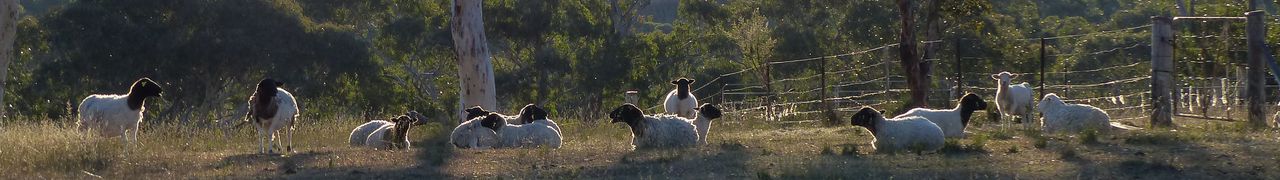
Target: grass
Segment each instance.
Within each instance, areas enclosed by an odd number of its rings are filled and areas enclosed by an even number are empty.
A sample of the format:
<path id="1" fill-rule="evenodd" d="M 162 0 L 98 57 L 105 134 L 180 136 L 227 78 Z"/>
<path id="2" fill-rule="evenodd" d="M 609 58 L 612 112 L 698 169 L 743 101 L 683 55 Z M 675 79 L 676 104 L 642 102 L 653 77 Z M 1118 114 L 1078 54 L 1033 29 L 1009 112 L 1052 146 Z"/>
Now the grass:
<path id="1" fill-rule="evenodd" d="M 814 123 L 807 124 L 762 122 L 737 116 L 729 116 L 714 123 L 709 145 L 697 148 L 666 150 L 631 150 L 627 128 L 620 124 L 589 123 L 579 119 L 559 120 L 566 138 L 562 149 L 462 150 L 446 145 L 450 127 L 435 123 L 415 128 L 411 134 L 414 148 L 408 150 L 380 151 L 351 147 L 345 142 L 350 129 L 363 121 L 354 119 L 302 121 L 295 136 L 296 152 L 285 155 L 257 155 L 253 129 L 244 128 L 229 132 L 230 136 L 217 129 L 185 124 L 145 124 L 140 145 L 125 145 L 117 138 L 105 138 L 82 135 L 66 120 L 42 123 L 0 123 L 0 167 L 0 177 L 26 179 L 32 178 L 79 179 L 97 176 L 114 179 L 127 178 L 276 178 L 299 179 L 328 178 L 392 179 L 401 178 L 540 178 L 555 179 L 576 178 L 599 179 L 705 178 L 714 179 L 840 179 L 854 177 L 925 179 L 1025 178 L 1046 179 L 1111 179 L 1128 178 L 1151 179 L 1184 178 L 1198 179 L 1209 178 L 1248 179 L 1279 176 L 1280 139 L 1275 130 L 1255 130 L 1231 123 L 1178 119 L 1179 128 L 1111 133 L 1059 134 L 1042 135 L 1037 131 L 1020 130 L 1021 126 L 988 122 L 970 126 L 968 138 L 948 140 L 945 150 L 933 153 L 878 154 L 870 145 L 871 136 L 866 130 L 845 125 L 825 126 Z"/>

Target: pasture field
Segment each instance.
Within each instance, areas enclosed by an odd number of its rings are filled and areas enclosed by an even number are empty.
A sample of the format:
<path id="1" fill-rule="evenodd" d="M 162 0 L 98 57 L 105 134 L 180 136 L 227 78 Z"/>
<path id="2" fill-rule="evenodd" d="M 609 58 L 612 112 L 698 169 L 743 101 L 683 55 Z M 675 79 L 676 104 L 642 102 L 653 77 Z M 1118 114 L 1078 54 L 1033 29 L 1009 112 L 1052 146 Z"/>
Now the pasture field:
<path id="1" fill-rule="evenodd" d="M 363 121 L 356 119 L 326 120 L 302 119 L 295 136 L 296 152 L 284 155 L 258 155 L 252 128 L 240 128 L 227 134 L 216 128 L 187 126 L 180 124 L 145 124 L 139 146 L 122 145 L 120 139 L 85 136 L 75 130 L 71 120 L 58 120 L 54 123 L 0 123 L 0 168 L 3 179 L 79 179 L 99 177 L 109 179 L 138 179 L 183 178 L 212 179 L 278 178 L 293 179 L 331 178 L 448 178 L 653 179 L 859 179 L 863 178 L 954 179 L 1262 179 L 1280 177 L 1280 137 L 1275 129 L 1254 130 L 1240 123 L 1177 118 L 1178 129 L 1149 129 L 1107 134 L 1087 133 L 1076 135 L 1041 135 L 1036 131 L 1019 130 L 1020 125 L 994 123 L 978 114 L 967 139 L 949 140 L 946 149 L 935 153 L 880 154 L 872 152 L 870 134 L 864 129 L 846 125 L 824 126 L 817 123 L 792 123 L 764 122 L 733 114 L 713 123 L 709 145 L 690 149 L 668 150 L 630 150 L 628 128 L 622 124 L 605 124 L 608 120 L 584 121 L 579 118 L 559 119 L 566 140 L 562 149 L 522 149 L 480 150 L 458 149 L 447 145 L 447 135 L 453 129 L 434 122 L 411 131 L 413 146 L 410 150 L 382 151 L 350 147 L 345 141 L 351 129 Z M 1144 128 L 1143 122 L 1127 122 Z"/>

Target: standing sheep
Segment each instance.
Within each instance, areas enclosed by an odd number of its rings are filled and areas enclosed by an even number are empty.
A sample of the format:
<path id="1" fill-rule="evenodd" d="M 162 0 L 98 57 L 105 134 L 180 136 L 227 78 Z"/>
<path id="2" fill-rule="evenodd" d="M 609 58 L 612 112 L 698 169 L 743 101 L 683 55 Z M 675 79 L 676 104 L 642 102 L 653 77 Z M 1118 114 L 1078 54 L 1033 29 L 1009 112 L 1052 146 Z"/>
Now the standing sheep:
<path id="1" fill-rule="evenodd" d="M 877 152 L 894 152 L 903 150 L 924 152 L 922 151 L 935 151 L 941 149 L 944 144 L 944 137 L 942 129 L 925 118 L 917 116 L 913 116 L 901 118 L 885 119 L 881 112 L 869 107 L 864 107 L 850 119 L 852 125 L 866 128 L 874 136 L 873 145 Z"/>
<path id="2" fill-rule="evenodd" d="M 1030 128 L 1034 126 L 1029 117 L 1032 109 L 1032 91 L 1029 84 L 1025 82 L 1015 85 L 1010 85 L 1012 79 L 1019 76 L 1008 72 L 1001 72 L 1001 73 L 990 75 L 993 79 L 997 80 L 998 84 L 996 96 L 997 108 L 1003 115 L 1015 117 L 1015 122 L 1023 123 L 1025 127 Z"/>
<path id="3" fill-rule="evenodd" d="M 134 82 L 131 86 L 127 94 L 120 95 L 94 94 L 83 99 L 79 106 L 79 112 L 77 126 L 80 131 L 85 132 L 92 130 L 96 130 L 98 134 L 104 137 L 109 137 L 122 136 L 124 143 L 137 142 L 138 127 L 143 117 L 145 99 L 151 97 L 161 97 L 163 92 L 162 88 L 156 83 L 148 78 L 144 77 Z"/>
<path id="4" fill-rule="evenodd" d="M 709 103 L 705 103 L 698 108 L 698 117 L 692 121 L 698 133 L 698 138 L 697 140 L 699 145 L 704 145 L 708 144 L 707 140 L 711 122 L 714 119 L 720 118 L 722 114 L 721 110 Z"/>
<path id="5" fill-rule="evenodd" d="M 696 118 L 695 108 L 698 104 L 698 100 L 690 91 L 690 85 L 695 81 L 692 79 L 681 78 L 670 82 L 678 87 L 666 95 L 664 106 L 665 112 L 669 114 L 675 114 L 681 117 L 691 119 Z"/>
<path id="6" fill-rule="evenodd" d="M 410 147 L 410 143 L 407 138 L 408 132 L 418 120 L 417 118 L 404 115 L 394 118 L 394 124 L 384 125 L 367 135 L 363 144 L 366 147 L 385 150 L 392 149 L 406 149 Z"/>
<path id="7" fill-rule="evenodd" d="M 946 137 L 951 138 L 963 138 L 966 127 L 974 111 L 987 109 L 987 104 L 982 98 L 975 94 L 969 93 L 960 98 L 958 105 L 953 109 L 937 109 L 915 108 L 903 114 L 893 117 L 896 119 L 912 116 L 919 116 L 925 118 L 939 126 L 943 131 Z"/>
<path id="8" fill-rule="evenodd" d="M 1043 130 L 1048 133 L 1065 132 L 1079 132 L 1090 129 L 1102 132 L 1107 132 L 1116 129 L 1138 129 L 1135 127 L 1110 122 L 1110 117 L 1106 112 L 1099 108 L 1083 104 L 1071 104 L 1063 102 L 1060 97 L 1053 93 L 1049 93 L 1039 102 L 1038 107 L 1043 116 L 1042 125 Z"/>
<path id="9" fill-rule="evenodd" d="M 610 112 L 611 123 L 616 123 L 621 122 L 625 123 L 630 127 L 633 136 L 632 141 L 633 148 L 672 148 L 691 147 L 697 144 L 699 137 L 694 125 L 688 119 L 681 117 L 667 114 L 651 115 L 646 115 L 637 107 L 631 104 L 625 104 Z"/>
<path id="10" fill-rule="evenodd" d="M 274 153 L 276 147 L 275 140 L 277 132 L 283 129 L 288 143 L 285 152 L 292 152 L 292 140 L 294 119 L 298 116 L 299 112 L 295 98 L 288 92 L 281 88 L 284 83 L 268 78 L 260 81 L 249 101 L 250 110 L 246 116 L 252 118 L 252 123 L 257 127 L 260 146 L 259 153 Z"/>

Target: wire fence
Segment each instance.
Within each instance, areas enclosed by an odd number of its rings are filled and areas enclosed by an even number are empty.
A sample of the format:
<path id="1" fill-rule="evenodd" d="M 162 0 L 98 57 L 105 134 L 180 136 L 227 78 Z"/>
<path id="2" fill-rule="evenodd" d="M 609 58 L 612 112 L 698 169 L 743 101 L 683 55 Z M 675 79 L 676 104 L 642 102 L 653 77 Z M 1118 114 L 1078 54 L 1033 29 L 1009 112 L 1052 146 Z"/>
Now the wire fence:
<path id="1" fill-rule="evenodd" d="M 1040 52 L 1020 62 L 1040 62 L 1035 66 L 1001 66 L 1012 62 L 993 57 L 964 54 L 964 42 L 977 40 L 961 39 L 922 41 L 921 45 L 934 45 L 938 47 L 934 57 L 922 58 L 932 68 L 928 103 L 933 108 L 950 108 L 963 93 L 977 94 L 993 105 L 998 85 L 990 76 L 1003 70 L 1020 76 L 1012 83 L 1026 83 L 1032 87 L 1036 98 L 1048 93 L 1055 93 L 1069 103 L 1086 104 L 1105 110 L 1114 121 L 1145 121 L 1152 113 L 1151 24 L 1146 24 L 1111 30 L 1037 38 L 1013 39 L 1017 41 L 1030 41 L 1028 50 Z M 904 112 L 910 92 L 898 53 L 899 45 L 895 43 L 853 50 L 838 54 L 767 62 L 761 65 L 719 75 L 694 89 L 694 93 L 711 95 L 702 96 L 701 102 L 717 102 L 723 106 L 726 113 L 782 121 L 803 121 L 846 116 L 864 106 L 870 106 L 895 112 Z M 1242 42 L 1243 28 L 1225 28 L 1199 33 L 1182 33 L 1176 47 L 1177 83 L 1174 104 L 1179 114 L 1198 112 L 1199 116 L 1226 119 L 1232 119 L 1244 109 L 1243 89 L 1245 49 Z M 735 78 L 745 82 L 726 83 L 719 80 L 732 76 L 752 76 Z"/>

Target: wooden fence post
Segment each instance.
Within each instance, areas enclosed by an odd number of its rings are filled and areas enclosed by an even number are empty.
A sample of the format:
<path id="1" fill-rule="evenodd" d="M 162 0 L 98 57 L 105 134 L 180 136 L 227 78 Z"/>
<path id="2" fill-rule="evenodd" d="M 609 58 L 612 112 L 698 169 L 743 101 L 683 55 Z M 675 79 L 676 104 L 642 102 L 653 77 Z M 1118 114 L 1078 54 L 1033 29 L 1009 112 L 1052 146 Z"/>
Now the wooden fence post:
<path id="1" fill-rule="evenodd" d="M 1266 82 L 1264 69 L 1267 67 L 1264 63 L 1266 55 L 1266 45 L 1265 43 L 1266 29 L 1263 18 L 1265 11 L 1252 11 L 1245 14 L 1247 22 L 1246 30 L 1247 34 L 1248 55 L 1248 59 L 1247 63 L 1248 67 L 1247 87 L 1249 122 L 1255 127 L 1267 127 L 1265 112 L 1266 100 L 1264 94 Z"/>
<path id="2" fill-rule="evenodd" d="M 1039 94 L 1037 100 L 1043 98 L 1045 95 L 1045 72 L 1047 56 L 1046 51 L 1046 39 L 1042 36 L 1039 41 L 1040 47 L 1039 46 L 1040 60 L 1039 89 Z"/>
<path id="3" fill-rule="evenodd" d="M 1152 72 L 1151 87 L 1152 101 L 1154 105 L 1150 121 L 1151 127 L 1172 127 L 1172 113 L 1173 107 L 1171 103 L 1173 97 L 1170 89 L 1174 83 L 1172 75 L 1173 71 L 1173 49 L 1172 18 L 1164 16 L 1152 16 L 1151 44 Z"/>
<path id="4" fill-rule="evenodd" d="M 956 97 L 962 97 L 966 92 L 964 91 L 963 72 L 964 72 L 962 63 L 963 53 L 961 43 L 960 45 L 961 38 L 957 38 L 954 43 L 955 55 L 955 85 Z M 958 104 L 960 102 L 955 102 Z"/>

